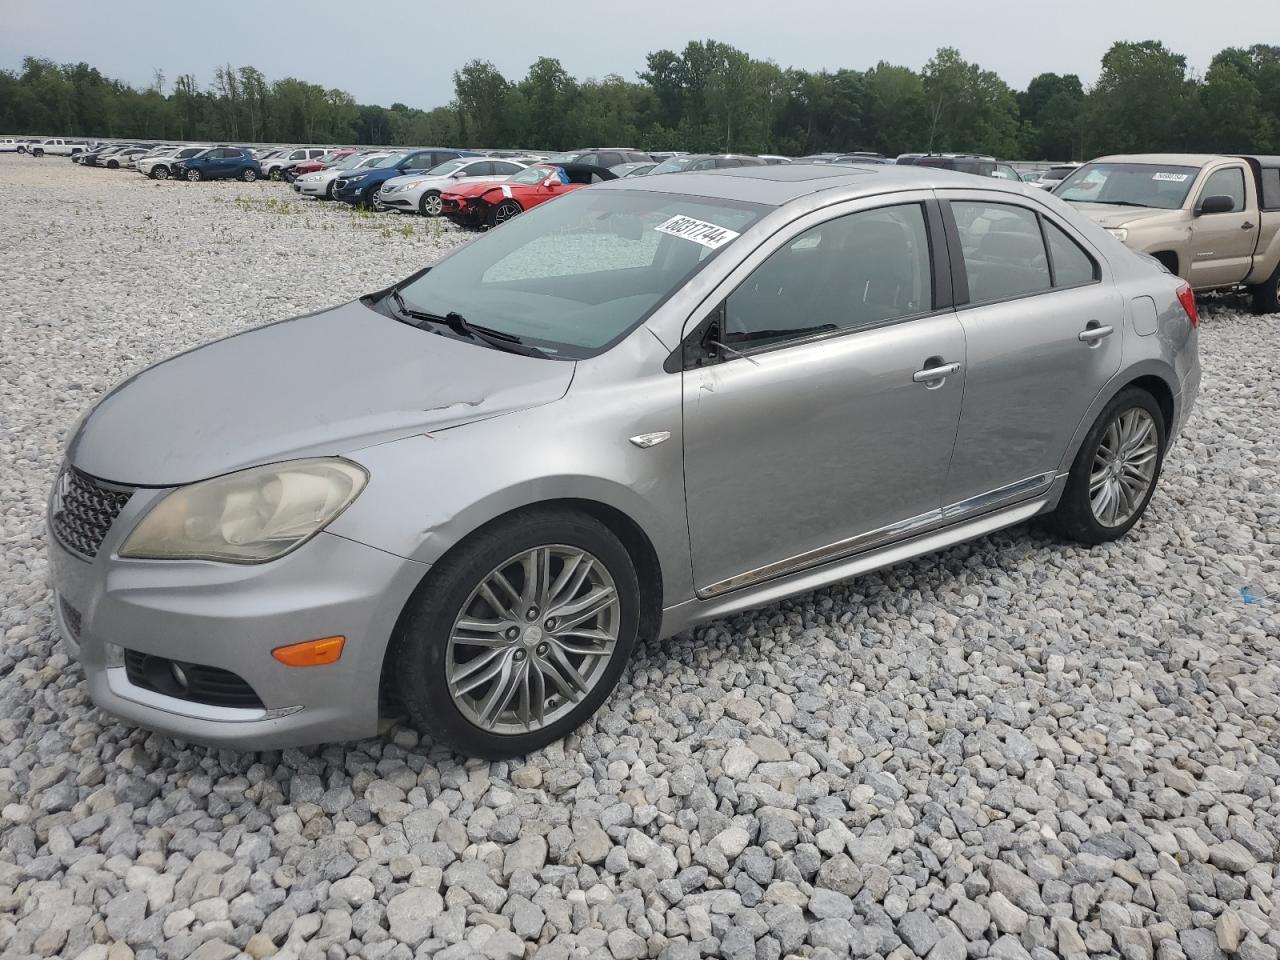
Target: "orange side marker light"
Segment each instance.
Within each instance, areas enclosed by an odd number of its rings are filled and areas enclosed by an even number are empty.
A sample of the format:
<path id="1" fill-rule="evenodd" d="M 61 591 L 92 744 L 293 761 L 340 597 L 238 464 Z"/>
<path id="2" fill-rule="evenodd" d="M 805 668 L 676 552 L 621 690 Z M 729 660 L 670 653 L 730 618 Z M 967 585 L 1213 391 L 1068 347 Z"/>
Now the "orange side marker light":
<path id="1" fill-rule="evenodd" d="M 308 667 L 332 664 L 338 661 L 341 656 L 345 640 L 344 636 L 333 636 L 275 648 L 271 655 L 280 662 L 291 667 Z"/>

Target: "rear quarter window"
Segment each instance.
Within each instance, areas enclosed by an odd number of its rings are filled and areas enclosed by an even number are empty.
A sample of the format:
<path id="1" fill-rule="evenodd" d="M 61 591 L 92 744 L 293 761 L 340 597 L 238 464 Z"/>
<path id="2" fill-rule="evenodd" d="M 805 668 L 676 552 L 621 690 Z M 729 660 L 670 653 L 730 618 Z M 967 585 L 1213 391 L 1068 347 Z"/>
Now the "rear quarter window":
<path id="1" fill-rule="evenodd" d="M 1261 170 L 1261 190 L 1262 206 L 1269 210 L 1280 210 L 1280 167 Z"/>

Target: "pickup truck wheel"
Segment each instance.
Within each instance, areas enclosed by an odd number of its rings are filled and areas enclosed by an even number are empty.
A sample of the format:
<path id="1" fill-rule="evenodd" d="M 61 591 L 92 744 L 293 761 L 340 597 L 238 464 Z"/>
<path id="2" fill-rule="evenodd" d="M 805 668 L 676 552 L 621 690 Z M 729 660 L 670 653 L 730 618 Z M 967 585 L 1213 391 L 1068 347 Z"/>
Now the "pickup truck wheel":
<path id="1" fill-rule="evenodd" d="M 1254 312 L 1260 314 L 1280 313 L 1280 264 L 1268 279 L 1262 283 L 1251 288 Z"/>

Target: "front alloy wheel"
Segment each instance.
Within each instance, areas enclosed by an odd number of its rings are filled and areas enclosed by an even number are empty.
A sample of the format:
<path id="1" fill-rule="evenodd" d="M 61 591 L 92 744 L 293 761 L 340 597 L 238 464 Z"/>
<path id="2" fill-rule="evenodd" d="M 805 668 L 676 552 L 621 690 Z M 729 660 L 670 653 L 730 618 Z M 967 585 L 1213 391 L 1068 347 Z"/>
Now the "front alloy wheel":
<path id="1" fill-rule="evenodd" d="M 432 568 L 402 615 L 385 672 L 411 719 L 425 734 L 464 753 L 493 758 L 513 756 L 540 748 L 572 731 L 593 713 L 613 689 L 634 644 L 639 622 L 639 586 L 635 567 L 625 547 L 609 529 L 593 517 L 560 509 L 544 509 L 500 522 L 472 536 Z"/>
<path id="2" fill-rule="evenodd" d="M 269 172 L 269 179 L 278 182 L 282 179 L 282 173 L 280 167 L 274 167 Z"/>
<path id="3" fill-rule="evenodd" d="M 150 172 L 150 178 L 158 180 L 165 180 L 169 178 L 169 169 L 162 164 L 153 167 Z"/>
<path id="4" fill-rule="evenodd" d="M 186 170 L 186 179 L 190 182 L 196 182 L 202 179 L 201 171 L 195 168 Z"/>
<path id="5" fill-rule="evenodd" d="M 490 226 L 497 226 L 513 218 L 521 213 L 522 209 L 518 203 L 510 199 L 506 199 L 497 205 L 492 212 Z"/>
<path id="6" fill-rule="evenodd" d="M 435 217 L 440 216 L 442 212 L 442 201 L 439 191 L 427 191 L 422 197 L 420 201 L 420 211 L 424 216 Z"/>

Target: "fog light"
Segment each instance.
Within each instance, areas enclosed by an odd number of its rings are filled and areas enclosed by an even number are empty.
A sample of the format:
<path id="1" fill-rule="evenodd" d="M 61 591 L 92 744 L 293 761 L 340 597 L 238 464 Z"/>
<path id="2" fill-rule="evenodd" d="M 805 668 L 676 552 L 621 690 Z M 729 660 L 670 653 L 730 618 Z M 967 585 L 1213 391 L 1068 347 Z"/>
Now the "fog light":
<path id="1" fill-rule="evenodd" d="M 170 671 L 173 678 L 180 688 L 184 690 L 188 690 L 189 682 L 186 673 L 178 663 L 175 662 L 170 664 Z"/>
<path id="2" fill-rule="evenodd" d="M 305 667 L 331 664 L 337 661 L 341 656 L 345 640 L 344 636 L 334 636 L 299 643 L 277 648 L 272 651 L 272 656 L 280 662 L 292 667 Z"/>

